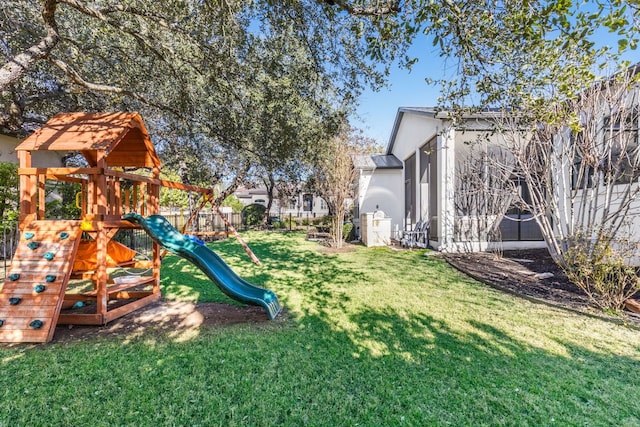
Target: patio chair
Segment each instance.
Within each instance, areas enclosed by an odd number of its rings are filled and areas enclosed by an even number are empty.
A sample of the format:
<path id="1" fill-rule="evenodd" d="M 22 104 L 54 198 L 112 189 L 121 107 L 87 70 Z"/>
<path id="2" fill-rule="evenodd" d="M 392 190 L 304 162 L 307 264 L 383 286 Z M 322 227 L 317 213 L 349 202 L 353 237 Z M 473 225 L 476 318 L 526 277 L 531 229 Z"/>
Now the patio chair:
<path id="1" fill-rule="evenodd" d="M 416 247 L 425 248 L 428 246 L 429 238 L 428 239 L 429 231 L 429 223 L 425 221 L 419 220 L 416 224 L 413 230 L 405 231 L 401 239 L 401 246 L 411 248 Z"/>

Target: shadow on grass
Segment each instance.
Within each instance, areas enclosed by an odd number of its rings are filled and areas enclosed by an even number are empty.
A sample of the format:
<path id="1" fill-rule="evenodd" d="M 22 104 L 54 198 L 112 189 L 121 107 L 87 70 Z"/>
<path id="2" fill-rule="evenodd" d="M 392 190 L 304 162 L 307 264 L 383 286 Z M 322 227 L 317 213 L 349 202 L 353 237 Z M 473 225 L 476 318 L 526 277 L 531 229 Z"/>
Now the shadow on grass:
<path id="1" fill-rule="evenodd" d="M 358 328 L 336 334 L 335 330 L 327 331 L 325 338 L 334 342 L 329 348 L 340 348 L 349 351 L 362 369 L 360 373 L 374 379 L 367 386 L 370 393 L 381 397 L 379 401 L 388 407 L 381 411 L 393 413 L 392 420 L 402 419 L 411 425 L 440 424 L 469 425 L 638 425 L 640 421 L 640 403 L 634 398 L 640 391 L 640 366 L 638 358 L 589 350 L 569 340 L 558 340 L 565 351 L 561 354 L 531 345 L 485 322 L 468 321 L 471 331 L 463 332 L 450 328 L 447 323 L 427 315 L 401 316 L 393 310 L 364 310 L 350 315 L 351 320 Z M 317 327 L 322 328 L 326 320 L 316 317 Z M 640 352 L 640 346 L 635 344 L 636 353 Z"/>
<path id="2" fill-rule="evenodd" d="M 0 367 L 20 375 L 0 375 L 0 397 L 4 403 L 0 416 L 0 425 L 41 425 L 44 418 L 49 425 L 123 425 L 315 425 L 320 426 L 353 425 L 640 425 L 640 346 L 637 340 L 628 345 L 634 350 L 612 350 L 611 338 L 596 351 L 568 333 L 553 335 L 554 346 L 542 347 L 518 335 L 518 326 L 457 312 L 446 321 L 424 308 L 407 310 L 400 306 L 374 306 L 365 298 L 353 305 L 345 286 L 363 286 L 375 272 L 370 268 L 379 256 L 387 256 L 391 278 L 403 275 L 412 263 L 422 262 L 419 277 L 435 283 L 439 275 L 454 274 L 444 264 L 413 254 L 366 250 L 358 259 L 367 265 L 357 265 L 347 257 L 318 254 L 311 245 L 301 248 L 300 235 L 271 237 L 267 236 L 248 242 L 265 265 L 254 267 L 234 240 L 217 243 L 211 246 L 246 279 L 279 292 L 284 304 L 295 304 L 298 310 L 276 321 L 222 328 L 202 328 L 191 312 L 181 305 L 155 329 L 142 324 L 133 339 L 90 339 L 43 346 L 0 348 Z M 203 298 L 204 289 L 216 289 L 187 263 L 168 256 L 163 267 L 169 281 L 188 297 Z M 469 286 L 460 299 L 472 298 L 475 288 L 480 298 L 493 295 L 490 305 L 504 305 L 498 294 Z M 195 333 L 175 339 L 175 327 L 184 324 Z M 412 283 L 401 290 L 418 289 L 425 283 Z M 336 313 L 347 324 L 337 324 Z M 635 331 L 625 336 L 638 338 Z"/>
<path id="3" fill-rule="evenodd" d="M 5 404 L 0 414 L 1 425 L 38 425 L 44 415 L 49 425 L 64 425 L 71 418 L 76 425 L 110 425 L 110 412 L 117 408 L 119 425 L 316 425 L 320 426 L 351 425 L 639 425 L 640 417 L 638 358 L 588 350 L 572 342 L 562 342 L 567 354 L 563 355 L 535 347 L 486 322 L 468 321 L 469 331 L 454 330 L 449 324 L 424 313 L 407 317 L 391 309 L 362 308 L 348 316 L 358 327 L 350 331 L 338 330 L 322 316 L 309 314 L 298 327 L 209 330 L 186 342 L 167 340 L 148 332 L 124 345 L 119 341 L 82 342 L 36 348 L 29 351 L 0 348 L 0 366 L 23 374 L 0 376 L 0 388 Z M 95 349 L 100 348 L 100 363 L 95 363 Z M 109 399 L 95 399 L 98 393 Z"/>
<path id="4" fill-rule="evenodd" d="M 287 300 L 286 293 L 293 290 L 302 293 L 315 309 L 323 309 L 337 301 L 349 299 L 344 292 L 341 296 L 336 294 L 336 287 L 357 280 L 366 280 L 366 274 L 351 271 L 348 264 L 334 256 L 324 255 L 311 250 L 299 250 L 301 237 L 299 233 L 280 233 L 273 239 L 265 237 L 249 243 L 252 250 L 261 260 L 263 265 L 259 267 L 252 264 L 240 245 L 232 238 L 209 245 L 224 261 L 232 265 L 235 273 L 254 285 L 274 290 L 286 307 Z M 165 293 L 172 299 L 176 298 L 202 302 L 229 302 L 233 304 L 240 304 L 231 301 L 201 272 L 193 265 L 176 256 L 168 256 L 163 260 L 162 283 Z"/>

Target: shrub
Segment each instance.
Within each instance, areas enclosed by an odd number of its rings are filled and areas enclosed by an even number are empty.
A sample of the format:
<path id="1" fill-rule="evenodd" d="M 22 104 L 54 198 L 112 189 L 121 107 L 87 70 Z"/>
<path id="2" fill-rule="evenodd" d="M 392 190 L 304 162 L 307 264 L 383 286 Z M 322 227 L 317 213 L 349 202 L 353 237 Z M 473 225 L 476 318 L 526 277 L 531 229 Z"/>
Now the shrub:
<path id="1" fill-rule="evenodd" d="M 346 241 L 354 240 L 355 239 L 354 230 L 354 226 L 352 222 L 347 222 L 343 224 L 343 239 Z"/>
<path id="2" fill-rule="evenodd" d="M 565 261 L 564 269 L 567 277 L 585 292 L 594 304 L 604 310 L 621 310 L 624 306 L 624 301 L 640 290 L 640 282 L 636 269 L 627 263 L 628 258 L 624 255 L 627 251 L 623 250 L 627 244 L 616 242 L 614 248 L 612 243 L 607 239 L 602 238 L 594 244 L 583 237 L 572 239 Z"/>
<path id="3" fill-rule="evenodd" d="M 296 229 L 298 226 L 298 222 L 297 224 L 296 218 L 289 216 L 284 218 L 283 223 L 284 228 L 291 229 Z"/>
<path id="4" fill-rule="evenodd" d="M 245 207 L 242 211 L 242 221 L 244 226 L 248 227 L 255 226 L 261 224 L 265 213 L 266 207 L 261 204 L 252 204 Z"/>
<path id="5" fill-rule="evenodd" d="M 18 202 L 19 198 L 17 164 L 5 162 L 0 162 L 0 214 L 3 220 L 9 220 L 17 218 L 18 214 Z"/>
<path id="6" fill-rule="evenodd" d="M 48 192 L 57 195 L 54 199 L 46 203 L 46 215 L 48 219 L 75 219 L 80 218 L 82 211 L 76 204 L 76 195 L 81 189 L 80 184 L 60 181 L 56 181 L 47 188 Z"/>

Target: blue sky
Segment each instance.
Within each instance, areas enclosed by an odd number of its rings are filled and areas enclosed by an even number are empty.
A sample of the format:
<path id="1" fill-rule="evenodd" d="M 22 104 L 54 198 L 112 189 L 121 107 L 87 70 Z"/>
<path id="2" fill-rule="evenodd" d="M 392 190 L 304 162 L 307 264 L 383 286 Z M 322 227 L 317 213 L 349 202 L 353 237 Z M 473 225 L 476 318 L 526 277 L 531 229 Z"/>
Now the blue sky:
<path id="1" fill-rule="evenodd" d="M 361 127 L 367 136 L 375 139 L 384 146 L 388 142 L 398 108 L 410 106 L 435 106 L 438 96 L 438 88 L 426 84 L 424 80 L 425 75 L 416 70 L 410 73 L 405 70 L 394 70 L 390 78 L 390 86 L 377 92 L 368 90 L 362 95 L 360 105 L 357 111 L 360 117 L 357 126 Z"/>
<path id="2" fill-rule="evenodd" d="M 396 65 L 392 67 L 388 86 L 377 91 L 367 90 L 362 94 L 357 112 L 360 118 L 354 121 L 355 125 L 363 130 L 367 136 L 373 138 L 386 147 L 390 136 L 398 108 L 403 107 L 429 107 L 436 106 L 440 90 L 439 85 L 430 85 L 425 82 L 425 78 L 429 77 L 435 80 L 455 77 L 455 68 L 451 65 L 456 61 L 449 59 L 448 63 L 440 57 L 436 48 L 432 46 L 428 38 L 420 36 L 409 51 L 410 56 L 418 57 L 419 61 L 413 66 L 411 71 L 401 68 Z M 617 46 L 617 37 L 604 30 L 594 36 L 599 45 Z M 636 51 L 629 51 L 623 57 L 633 63 L 640 63 L 640 48 Z"/>
<path id="3" fill-rule="evenodd" d="M 427 84 L 424 79 L 428 77 L 435 79 L 443 78 L 445 74 L 444 62 L 435 51 L 428 55 L 422 54 L 418 55 L 415 45 L 409 52 L 419 57 L 419 61 L 412 67 L 411 71 L 394 65 L 389 76 L 389 85 L 377 91 L 369 89 L 364 92 L 360 99 L 360 105 L 357 112 L 360 117 L 356 122 L 356 126 L 362 128 L 366 135 L 375 139 L 380 143 L 386 146 L 389 139 L 397 111 L 399 107 L 413 107 L 418 106 L 422 107 L 435 106 L 439 95 L 439 87 Z"/>

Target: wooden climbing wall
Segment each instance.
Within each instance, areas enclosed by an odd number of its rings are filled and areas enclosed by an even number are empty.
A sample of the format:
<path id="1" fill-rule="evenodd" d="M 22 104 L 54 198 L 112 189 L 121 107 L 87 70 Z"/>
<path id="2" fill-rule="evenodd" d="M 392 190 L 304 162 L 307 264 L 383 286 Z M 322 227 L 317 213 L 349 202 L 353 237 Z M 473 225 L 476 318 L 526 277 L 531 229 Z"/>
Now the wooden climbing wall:
<path id="1" fill-rule="evenodd" d="M 32 221 L 24 229 L 10 269 L 0 293 L 0 342 L 47 342 L 52 339 L 59 314 L 82 232 L 79 221 Z"/>

